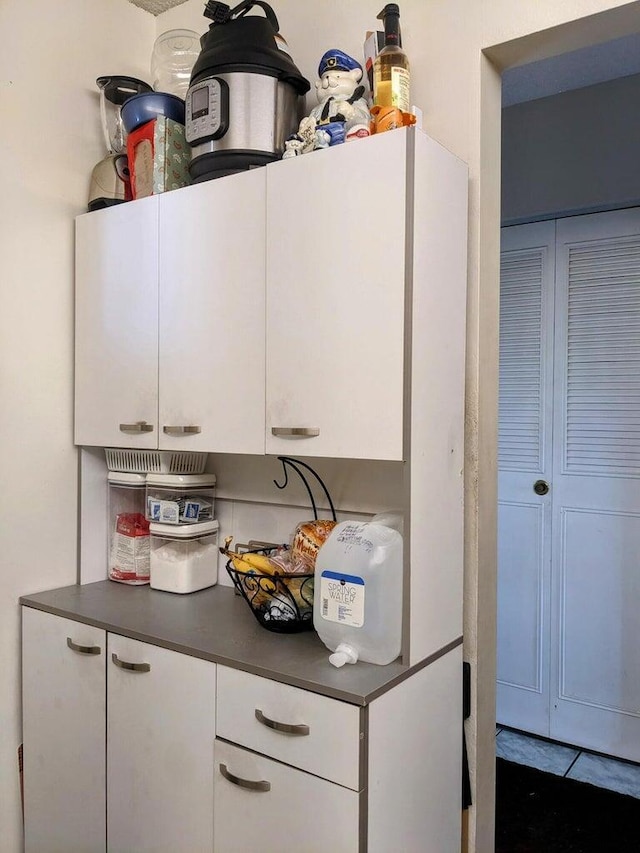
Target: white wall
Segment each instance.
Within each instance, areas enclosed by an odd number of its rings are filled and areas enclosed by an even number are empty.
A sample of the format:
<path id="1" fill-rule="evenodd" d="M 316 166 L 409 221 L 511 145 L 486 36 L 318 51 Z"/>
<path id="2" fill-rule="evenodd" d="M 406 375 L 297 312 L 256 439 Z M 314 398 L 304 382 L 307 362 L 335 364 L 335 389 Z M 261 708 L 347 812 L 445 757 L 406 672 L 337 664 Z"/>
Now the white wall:
<path id="1" fill-rule="evenodd" d="M 640 201 L 640 174 L 637 167 L 640 147 L 640 116 L 635 106 L 640 98 L 640 75 L 637 74 L 512 106 L 503 110 L 502 161 L 502 223 L 508 225 L 548 218 L 638 205 Z"/>
<path id="2" fill-rule="evenodd" d="M 155 19 L 122 0 L 59 0 L 55 4 L 44 0 L 1 0 L 0 31 L 3 35 L 0 58 L 0 296 L 0 654 L 0 849 L 5 853 L 22 849 L 17 749 L 21 741 L 19 670 L 20 662 L 18 597 L 23 594 L 73 583 L 76 578 L 77 526 L 77 455 L 72 443 L 73 300 L 73 217 L 86 209 L 90 170 L 103 153 L 95 77 L 116 72 L 148 78 L 148 60 L 155 35 Z"/>
<path id="3" fill-rule="evenodd" d="M 470 165 L 470 180 L 467 396 L 465 564 L 465 658 L 472 662 L 473 717 L 467 728 L 474 800 L 470 830 L 471 847 L 483 853 L 493 850 L 496 572 L 496 470 L 500 181 L 500 83 L 497 68 L 517 65 L 640 30 L 640 4 L 595 0 L 537 0 L 533 2 L 506 0 L 402 0 L 401 9 L 403 40 L 412 64 L 412 101 L 424 109 L 426 130 Z M 315 78 L 318 59 L 327 48 L 335 45 L 357 56 L 366 30 L 374 28 L 380 5 L 363 0 L 325 0 L 312 6 L 295 0 L 274 0 L 273 4 L 295 61 L 310 81 Z M 200 0 L 190 0 L 159 18 L 159 31 L 183 25 L 202 33 L 207 27 Z"/>

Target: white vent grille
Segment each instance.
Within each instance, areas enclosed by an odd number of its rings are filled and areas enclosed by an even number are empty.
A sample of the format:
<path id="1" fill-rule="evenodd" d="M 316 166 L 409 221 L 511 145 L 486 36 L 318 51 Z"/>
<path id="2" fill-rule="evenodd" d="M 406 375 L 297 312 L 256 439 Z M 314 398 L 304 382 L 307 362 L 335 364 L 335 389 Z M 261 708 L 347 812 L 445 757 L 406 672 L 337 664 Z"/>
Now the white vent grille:
<path id="1" fill-rule="evenodd" d="M 570 247 L 568 263 L 567 396 L 565 419 L 565 468 L 570 473 L 602 473 L 625 476 L 640 476 L 640 238 L 634 237 Z"/>
<path id="2" fill-rule="evenodd" d="M 504 252 L 501 261 L 500 319 L 499 456 L 500 470 L 539 471 L 541 467 L 542 447 L 542 375 L 543 361 L 541 348 L 542 308 L 542 280 L 547 250 L 543 248 Z"/>
<path id="3" fill-rule="evenodd" d="M 195 474 L 202 474 L 205 470 L 207 453 L 176 451 L 141 450 L 112 448 L 105 448 L 105 453 L 107 466 L 110 471 L 133 473 Z"/>

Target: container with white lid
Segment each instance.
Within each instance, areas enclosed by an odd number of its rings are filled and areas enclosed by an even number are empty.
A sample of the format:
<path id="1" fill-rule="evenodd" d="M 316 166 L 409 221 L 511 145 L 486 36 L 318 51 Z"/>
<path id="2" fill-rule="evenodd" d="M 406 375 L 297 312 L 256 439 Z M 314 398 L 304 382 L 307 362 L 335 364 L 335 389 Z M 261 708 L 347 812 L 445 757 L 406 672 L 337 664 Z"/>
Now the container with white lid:
<path id="1" fill-rule="evenodd" d="M 146 475 L 138 473 L 110 472 L 108 474 L 108 491 L 107 526 L 108 532 L 107 555 L 108 577 L 112 580 L 131 585 L 149 584 L 149 524 L 145 517 Z"/>
<path id="2" fill-rule="evenodd" d="M 155 589 L 178 593 L 189 593 L 212 586 L 217 583 L 218 564 L 218 521 L 213 520 L 187 525 L 162 524 L 151 522 L 150 527 L 150 586 Z"/>
<path id="3" fill-rule="evenodd" d="M 150 473 L 146 475 L 146 517 L 149 522 L 172 525 L 193 524 L 214 520 L 214 507 L 216 476 L 212 474 L 196 474 L 174 475 Z"/>

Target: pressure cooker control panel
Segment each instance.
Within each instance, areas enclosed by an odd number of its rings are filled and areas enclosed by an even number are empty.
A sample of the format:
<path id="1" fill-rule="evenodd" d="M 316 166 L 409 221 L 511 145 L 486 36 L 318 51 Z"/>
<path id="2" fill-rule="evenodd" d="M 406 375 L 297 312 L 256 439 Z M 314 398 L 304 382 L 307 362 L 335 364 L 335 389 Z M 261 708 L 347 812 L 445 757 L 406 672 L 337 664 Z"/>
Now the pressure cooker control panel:
<path id="1" fill-rule="evenodd" d="M 227 132 L 229 117 L 229 87 L 225 80 L 211 77 L 191 87 L 187 93 L 185 104 L 186 111 L 185 120 L 185 139 L 192 147 L 207 141 L 221 138 Z"/>

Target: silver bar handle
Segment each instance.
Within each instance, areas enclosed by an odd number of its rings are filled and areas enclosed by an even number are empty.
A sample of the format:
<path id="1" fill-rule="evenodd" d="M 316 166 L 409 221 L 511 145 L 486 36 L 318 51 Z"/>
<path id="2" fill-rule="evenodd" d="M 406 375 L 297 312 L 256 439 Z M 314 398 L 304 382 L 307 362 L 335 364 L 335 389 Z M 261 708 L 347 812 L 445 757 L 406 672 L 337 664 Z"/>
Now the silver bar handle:
<path id="1" fill-rule="evenodd" d="M 201 426 L 196 425 L 172 426 L 166 425 L 163 428 L 163 432 L 168 435 L 178 436 L 181 435 L 192 435 L 201 433 Z"/>
<path id="2" fill-rule="evenodd" d="M 154 428 L 152 424 L 149 424 L 145 421 L 140 421 L 128 424 L 124 423 L 119 424 L 120 431 L 128 433 L 145 433 L 152 432 Z"/>
<path id="3" fill-rule="evenodd" d="M 67 637 L 67 646 L 73 651 L 80 654 L 89 655 L 97 655 L 101 654 L 101 648 L 98 646 L 88 646 L 77 644 L 69 637 Z"/>
<path id="4" fill-rule="evenodd" d="M 272 427 L 271 432 L 273 436 L 288 438 L 299 438 L 316 437 L 320 435 L 320 428 L 290 427 Z"/>
<path id="5" fill-rule="evenodd" d="M 265 726 L 279 732 L 292 735 L 305 736 L 310 734 L 309 726 L 305 724 L 291 724 L 279 722 L 266 717 L 261 710 L 256 708 L 255 711 L 255 716 L 258 721 Z"/>
<path id="6" fill-rule="evenodd" d="M 230 782 L 238 786 L 249 790 L 261 792 L 268 792 L 271 788 L 271 783 L 265 780 L 257 781 L 243 779 L 230 772 L 227 768 L 226 765 L 221 763 L 219 766 L 220 771 L 224 778 Z"/>
<path id="7" fill-rule="evenodd" d="M 150 672 L 150 664 L 146 663 L 135 663 L 124 661 L 118 658 L 117 654 L 112 653 L 112 662 L 118 667 L 127 671 L 140 672 Z"/>

